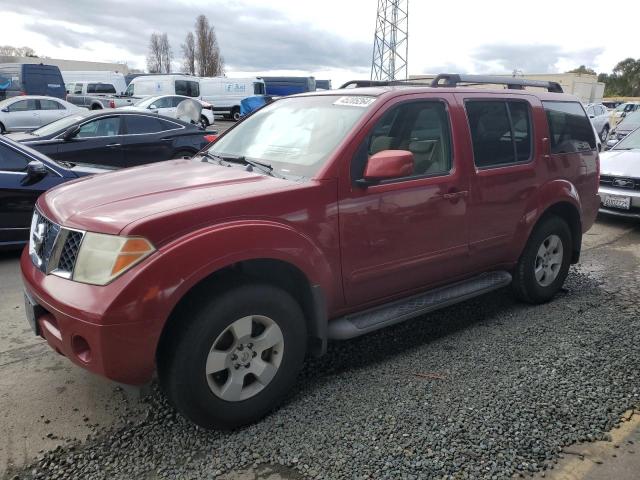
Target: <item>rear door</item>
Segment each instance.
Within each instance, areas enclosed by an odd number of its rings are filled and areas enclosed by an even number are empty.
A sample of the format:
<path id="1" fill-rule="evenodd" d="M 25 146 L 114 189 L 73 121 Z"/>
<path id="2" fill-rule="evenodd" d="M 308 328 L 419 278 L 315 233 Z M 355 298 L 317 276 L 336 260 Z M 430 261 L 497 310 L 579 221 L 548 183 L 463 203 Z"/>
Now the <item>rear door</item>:
<path id="1" fill-rule="evenodd" d="M 127 166 L 135 166 L 170 159 L 173 152 L 173 135 L 168 130 L 167 124 L 174 126 L 173 124 L 151 115 L 138 115 L 132 114 L 123 116 L 125 121 L 126 129 L 126 134 L 123 138 L 124 161 Z"/>
<path id="2" fill-rule="evenodd" d="M 40 116 L 38 109 L 37 99 L 25 99 L 23 100 L 19 100 L 8 106 L 7 118 L 8 120 L 6 126 L 8 130 L 24 130 L 35 129 L 41 125 Z"/>
<path id="3" fill-rule="evenodd" d="M 68 113 L 66 107 L 62 103 L 55 100 L 49 99 L 39 99 L 39 109 L 40 121 L 41 125 L 44 125 L 59 119 L 67 115 Z"/>

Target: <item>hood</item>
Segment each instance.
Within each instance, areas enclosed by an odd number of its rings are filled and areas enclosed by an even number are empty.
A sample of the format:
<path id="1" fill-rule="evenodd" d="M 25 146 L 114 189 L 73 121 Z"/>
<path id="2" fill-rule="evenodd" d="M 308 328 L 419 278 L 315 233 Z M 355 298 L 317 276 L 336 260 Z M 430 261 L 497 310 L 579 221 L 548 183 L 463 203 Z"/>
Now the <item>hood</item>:
<path id="1" fill-rule="evenodd" d="M 17 142 L 32 141 L 36 141 L 42 138 L 27 132 L 15 132 L 13 133 L 8 133 L 3 136 Z"/>
<path id="2" fill-rule="evenodd" d="M 67 183 L 48 191 L 39 198 L 38 205 L 45 215 L 67 227 L 106 233 L 116 234 L 129 224 L 146 217 L 166 212 L 190 209 L 200 205 L 217 205 L 230 201 L 258 196 L 268 191 L 289 189 L 297 183 L 247 171 L 240 166 L 224 167 L 192 160 L 171 160 L 163 162 L 87 177 Z"/>
<path id="3" fill-rule="evenodd" d="M 640 150 L 611 150 L 600 154 L 600 169 L 602 175 L 627 177 L 640 178 Z"/>

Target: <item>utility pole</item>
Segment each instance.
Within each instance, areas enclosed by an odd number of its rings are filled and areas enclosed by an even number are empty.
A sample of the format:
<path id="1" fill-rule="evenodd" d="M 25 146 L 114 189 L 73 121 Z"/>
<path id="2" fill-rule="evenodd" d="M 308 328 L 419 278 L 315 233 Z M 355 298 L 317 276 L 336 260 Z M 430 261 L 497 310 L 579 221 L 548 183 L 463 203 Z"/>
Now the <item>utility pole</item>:
<path id="1" fill-rule="evenodd" d="M 378 6 L 373 51 L 371 75 L 371 80 L 392 80 L 408 78 L 408 0 L 378 0 Z"/>

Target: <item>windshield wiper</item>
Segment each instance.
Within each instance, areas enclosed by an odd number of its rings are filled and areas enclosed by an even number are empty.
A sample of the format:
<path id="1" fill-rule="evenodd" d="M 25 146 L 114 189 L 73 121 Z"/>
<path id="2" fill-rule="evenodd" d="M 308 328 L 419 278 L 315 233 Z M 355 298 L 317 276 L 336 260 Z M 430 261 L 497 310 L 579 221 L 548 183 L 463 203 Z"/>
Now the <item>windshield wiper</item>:
<path id="1" fill-rule="evenodd" d="M 266 173 L 271 176 L 278 178 L 285 178 L 281 176 L 276 174 L 272 165 L 258 161 L 249 159 L 244 156 L 237 156 L 223 155 L 215 154 L 207 151 L 202 154 L 207 158 L 209 158 L 219 162 L 223 161 L 233 163 L 238 163 L 249 166 L 253 168 L 256 168 Z"/>

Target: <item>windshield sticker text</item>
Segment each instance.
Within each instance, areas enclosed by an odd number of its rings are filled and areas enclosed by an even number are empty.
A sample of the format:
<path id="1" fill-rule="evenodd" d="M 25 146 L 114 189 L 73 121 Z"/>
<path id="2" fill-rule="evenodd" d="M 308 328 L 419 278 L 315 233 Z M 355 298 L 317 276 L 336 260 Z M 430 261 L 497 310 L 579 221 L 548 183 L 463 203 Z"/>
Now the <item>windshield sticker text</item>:
<path id="1" fill-rule="evenodd" d="M 333 105 L 351 106 L 362 107 L 367 107 L 375 101 L 375 97 L 363 96 L 345 96 L 339 98 Z"/>

